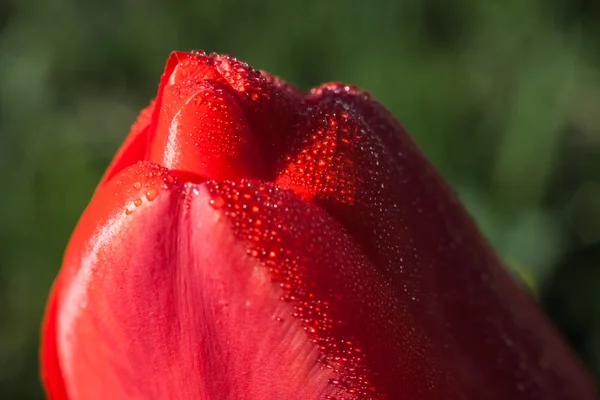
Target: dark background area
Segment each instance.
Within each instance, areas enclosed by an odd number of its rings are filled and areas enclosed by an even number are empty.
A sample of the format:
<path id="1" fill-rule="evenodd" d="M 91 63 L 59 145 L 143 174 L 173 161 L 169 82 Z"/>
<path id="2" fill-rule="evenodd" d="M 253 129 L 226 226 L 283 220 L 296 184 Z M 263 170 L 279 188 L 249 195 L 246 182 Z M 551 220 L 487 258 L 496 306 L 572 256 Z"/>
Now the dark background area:
<path id="1" fill-rule="evenodd" d="M 167 57 L 172 49 L 189 50 L 198 48 L 236 55 L 254 66 L 272 72 L 305 89 L 325 81 L 338 80 L 355 83 L 373 93 L 396 114 L 461 197 L 483 231 L 516 275 L 523 280 L 596 376 L 600 377 L 600 245 L 600 189 L 600 3 L 590 0 L 505 0 L 500 2 L 456 0 L 353 1 L 313 0 L 297 2 L 212 1 L 156 2 L 137 0 L 52 0 L 0 0 L 0 318 L 0 399 L 40 399 L 37 359 L 39 332 L 45 301 L 70 234 L 101 175 L 140 110 L 153 97 Z"/>

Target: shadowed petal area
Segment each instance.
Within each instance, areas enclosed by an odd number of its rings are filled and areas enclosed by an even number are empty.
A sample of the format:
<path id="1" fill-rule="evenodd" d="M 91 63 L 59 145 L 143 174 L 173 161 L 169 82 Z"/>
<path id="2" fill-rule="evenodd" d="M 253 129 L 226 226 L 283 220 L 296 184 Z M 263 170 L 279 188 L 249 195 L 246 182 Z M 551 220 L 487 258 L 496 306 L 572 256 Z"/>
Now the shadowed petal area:
<path id="1" fill-rule="evenodd" d="M 440 398 L 446 395 L 456 399 L 463 398 L 460 389 L 439 363 L 428 342 L 428 336 L 398 296 L 390 282 L 362 253 L 357 243 L 329 216 L 318 207 L 272 184 L 231 183 L 209 184 L 209 188 L 223 198 L 219 206 L 234 223 L 234 231 L 241 241 L 248 242 L 248 254 L 261 260 L 271 273 L 272 278 L 284 291 L 284 298 L 293 305 L 293 316 L 300 319 L 311 341 L 317 345 L 321 353 L 320 362 L 335 371 L 337 376 L 332 382 L 337 388 L 335 399 L 404 398 Z"/>
<path id="2" fill-rule="evenodd" d="M 438 363 L 457 382 L 467 398 L 508 399 L 593 398 L 592 390 L 581 368 L 530 299 L 511 277 L 485 242 L 455 196 L 402 128 L 381 105 L 366 94 L 350 86 L 328 84 L 311 92 L 306 100 L 308 108 L 305 119 L 296 126 L 295 141 L 282 161 L 276 184 L 290 189 L 323 208 L 344 225 L 379 271 L 390 280 L 400 304 L 403 317 L 412 320 L 413 324 L 400 324 L 398 338 L 405 338 L 416 325 L 424 332 L 420 341 L 408 340 L 404 343 L 405 357 L 415 360 L 411 366 L 397 375 L 398 381 L 410 377 L 410 381 L 419 380 L 421 375 L 413 376 L 414 365 Z M 429 399 L 424 393 L 414 393 L 410 398 Z M 438 379 L 434 384 L 439 388 L 446 384 Z"/>
<path id="3" fill-rule="evenodd" d="M 303 99 L 307 94 L 295 86 L 281 78 L 272 74 L 270 74 L 266 71 L 259 71 L 263 77 L 271 84 L 283 95 L 287 97 L 293 101 L 299 101 Z"/>
<path id="4" fill-rule="evenodd" d="M 244 112 L 260 146 L 272 180 L 274 176 L 272 175 L 274 163 L 289 143 L 289 136 L 292 131 L 292 127 L 301 106 L 295 97 L 289 95 L 278 85 L 259 71 L 253 68 L 246 63 L 231 56 L 212 54 L 214 61 L 215 68 L 220 72 L 232 91 Z"/>
<path id="5" fill-rule="evenodd" d="M 49 398 L 53 400 L 66 400 L 68 399 L 63 379 L 57 347 L 57 331 L 56 327 L 57 311 L 57 303 L 56 299 L 58 290 L 58 280 L 53 286 L 48 303 L 43 324 L 42 335 L 43 338 L 41 348 L 42 371 L 41 376 L 42 382 L 44 383 L 46 392 Z"/>

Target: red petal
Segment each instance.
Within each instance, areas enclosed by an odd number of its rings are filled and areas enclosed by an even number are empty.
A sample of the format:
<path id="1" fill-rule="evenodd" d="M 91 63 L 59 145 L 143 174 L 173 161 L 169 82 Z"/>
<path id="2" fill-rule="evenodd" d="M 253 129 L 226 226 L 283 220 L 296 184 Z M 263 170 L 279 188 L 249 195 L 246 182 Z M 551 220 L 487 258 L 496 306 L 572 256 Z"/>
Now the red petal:
<path id="1" fill-rule="evenodd" d="M 57 317 L 57 308 L 56 295 L 58 283 L 54 284 L 48 303 L 44 320 L 42 333 L 41 366 L 42 370 L 41 375 L 48 399 L 53 400 L 66 400 L 68 399 L 64 383 L 58 354 L 56 345 L 57 341 L 56 323 Z"/>
<path id="2" fill-rule="evenodd" d="M 213 59 L 200 57 L 187 53 L 174 53 L 167 67 L 161 85 L 159 102 L 160 106 L 149 154 L 147 159 L 171 169 L 191 172 L 209 179 L 229 179 L 241 177 L 264 178 L 265 174 L 261 156 L 252 131 L 236 99 L 222 82 L 221 76 L 212 65 Z"/>
<path id="3" fill-rule="evenodd" d="M 173 53 L 167 65 L 159 90 L 158 102 L 160 110 L 150 130 L 151 144 L 147 160 L 159 163 L 171 169 L 188 171 L 209 179 L 256 178 L 265 179 L 273 177 L 272 169 L 276 158 L 286 143 L 295 112 L 293 102 L 255 70 L 244 63 L 226 56 L 207 56 L 203 53 Z"/>
<path id="4" fill-rule="evenodd" d="M 594 398 L 580 366 L 522 289 L 511 278 L 486 244 L 456 198 L 398 123 L 394 123 L 385 109 L 367 96 L 351 88 L 338 90 L 317 90 L 306 99 L 310 107 L 305 121 L 299 125 L 296 142 L 289 152 L 277 183 L 319 204 L 344 225 L 381 273 L 390 280 L 405 316 L 414 322 L 402 325 L 399 337 L 405 337 L 414 326 L 421 329 L 426 345 L 416 345 L 409 340 L 405 344 L 409 355 L 427 364 L 436 363 L 451 374 L 451 381 L 457 383 L 466 398 L 506 399 Z M 422 384 L 409 398 L 440 398 L 427 391 L 439 390 L 443 393 L 448 381 L 433 379 Z M 398 371 L 398 377 L 409 376 L 414 383 L 427 376 L 427 371 L 415 377 L 407 371 Z"/>
<path id="5" fill-rule="evenodd" d="M 224 179 L 240 177 L 253 178 L 272 178 L 275 160 L 285 147 L 295 116 L 297 98 L 291 98 L 278 80 L 272 80 L 235 58 L 217 55 L 208 56 L 202 52 L 188 53 L 174 52 L 169 59 L 162 77 L 157 100 L 144 110 L 102 179 L 103 184 L 126 167 L 143 160 L 157 162 L 169 168 L 212 179 Z M 290 94 L 293 88 L 288 85 Z"/>
<path id="6" fill-rule="evenodd" d="M 298 112 L 298 103 L 296 98 L 292 98 L 271 82 L 261 73 L 244 62 L 229 56 L 223 56 L 215 55 L 215 66 L 234 91 L 241 106 L 262 150 L 268 165 L 272 168 L 277 159 L 289 143 L 289 137 Z"/>
<path id="7" fill-rule="evenodd" d="M 260 260 L 271 274 L 271 280 L 283 289 L 283 297 L 292 307 L 292 316 L 299 318 L 308 337 L 320 350 L 320 363 L 331 368 L 335 375 L 330 378 L 333 399 L 462 398 L 461 391 L 446 365 L 441 365 L 421 326 L 395 292 L 389 281 L 362 253 L 358 244 L 329 216 L 319 208 L 273 185 L 256 185 L 248 183 L 222 183 L 209 185 L 210 189 L 222 197 L 218 205 L 232 221 L 238 239 L 247 246 L 248 254 Z M 310 398 L 298 394 L 296 398 Z"/>
<path id="8" fill-rule="evenodd" d="M 395 382 L 395 369 L 409 365 L 416 376 L 428 370 L 428 377 L 438 377 L 438 371 L 413 362 L 394 333 L 403 322 L 392 297 L 389 286 L 337 223 L 319 209 L 269 185 L 234 184 L 182 185 L 161 168 L 139 164 L 129 168 L 100 190 L 79 224 L 66 257 L 58 296 L 57 345 L 60 365 L 70 399 L 143 399 L 311 399 L 341 393 L 352 399 L 386 393 L 387 386 Z M 418 326 L 410 336 L 419 344 Z"/>
<path id="9" fill-rule="evenodd" d="M 322 104 L 337 100 L 344 103 L 346 108 L 350 108 L 360 115 L 360 119 L 364 121 L 378 137 L 385 145 L 388 151 L 388 155 L 393 158 L 396 162 L 401 162 L 403 154 L 408 150 L 414 151 L 414 144 L 405 140 L 407 133 L 395 117 L 380 103 L 368 93 L 353 85 L 348 85 L 341 83 L 333 82 L 335 83 L 327 83 L 311 90 L 309 94 L 305 99 L 308 104 L 312 106 L 318 107 Z M 410 146 L 407 150 L 406 146 Z"/>

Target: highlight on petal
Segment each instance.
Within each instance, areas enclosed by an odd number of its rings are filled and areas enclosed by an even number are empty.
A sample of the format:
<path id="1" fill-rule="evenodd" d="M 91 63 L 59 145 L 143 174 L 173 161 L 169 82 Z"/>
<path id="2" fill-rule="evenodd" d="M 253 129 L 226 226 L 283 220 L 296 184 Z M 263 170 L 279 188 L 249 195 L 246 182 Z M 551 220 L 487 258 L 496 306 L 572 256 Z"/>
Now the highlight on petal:
<path id="1" fill-rule="evenodd" d="M 151 129 L 151 149 L 147 159 L 172 169 L 193 172 L 208 179 L 222 179 L 245 178 L 268 179 L 275 155 L 281 150 L 294 115 L 294 108 L 291 102 L 284 96 L 257 71 L 234 58 L 197 52 L 197 53 L 173 53 L 168 63 L 160 85 L 158 102 L 161 108 Z"/>
<path id="2" fill-rule="evenodd" d="M 195 87 L 191 85 L 184 88 L 178 84 L 172 84 L 164 87 L 163 98 L 164 104 L 173 104 L 158 116 L 157 129 L 151 149 L 149 160 L 172 169 L 192 172 L 207 179 L 232 179 L 244 177 L 257 178 L 266 178 L 261 155 L 251 130 L 241 110 L 227 92 L 211 85 L 203 84 Z"/>
<path id="3" fill-rule="evenodd" d="M 214 60 L 189 54 L 174 53 L 170 58 L 178 62 L 169 62 L 160 89 L 160 109 L 157 114 L 148 160 L 162 165 L 171 169 L 192 172 L 207 179 L 231 179 L 244 177 L 259 178 L 265 177 L 262 159 L 253 133 L 242 110 L 226 85 L 222 77 L 213 64 Z"/>

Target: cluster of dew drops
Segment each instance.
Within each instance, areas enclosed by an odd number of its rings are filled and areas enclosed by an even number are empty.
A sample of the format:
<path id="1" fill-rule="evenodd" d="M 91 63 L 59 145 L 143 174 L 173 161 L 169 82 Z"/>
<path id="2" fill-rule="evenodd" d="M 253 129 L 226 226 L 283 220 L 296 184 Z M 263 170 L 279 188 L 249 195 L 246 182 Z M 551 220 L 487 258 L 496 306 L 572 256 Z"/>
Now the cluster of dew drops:
<path id="1" fill-rule="evenodd" d="M 158 196 L 160 192 L 160 189 L 169 189 L 178 182 L 174 176 L 170 175 L 168 170 L 158 165 L 154 164 L 151 168 L 151 171 L 147 172 L 137 181 L 126 189 L 126 194 L 139 193 L 139 197 L 135 198 L 132 202 L 126 205 L 125 210 L 125 215 L 131 215 L 136 208 L 140 207 L 144 203 L 144 199 L 149 202 L 154 201 Z M 122 180 L 118 180 L 116 184 L 122 184 Z M 119 196 L 119 192 L 114 192 L 115 196 Z"/>
<path id="2" fill-rule="evenodd" d="M 299 201 L 286 190 L 270 184 L 255 184 L 248 182 L 237 183 L 231 182 L 208 182 L 207 185 L 214 199 L 209 202 L 214 208 L 222 209 L 225 215 L 231 219 L 235 234 L 249 244 L 247 251 L 248 255 L 259 259 L 265 268 L 269 270 L 272 281 L 280 286 L 282 290 L 281 300 L 292 303 L 291 316 L 300 320 L 305 331 L 310 339 L 320 350 L 319 362 L 326 368 L 333 370 L 338 378 L 329 381 L 336 389 L 335 393 L 324 398 L 330 400 L 378 398 L 375 387 L 368 380 L 363 351 L 351 341 L 333 334 L 333 330 L 342 321 L 337 321 L 331 315 L 331 303 L 314 292 L 305 272 L 306 262 L 290 246 L 290 240 L 307 232 L 295 232 L 295 227 L 304 223 L 293 224 L 294 218 L 307 220 L 298 207 L 294 207 L 293 201 Z M 274 316 L 275 321 L 283 321 L 282 317 Z"/>
<path id="3" fill-rule="evenodd" d="M 259 100 L 268 95 L 262 91 L 262 76 L 245 62 L 239 60 L 233 56 L 225 55 L 220 55 L 213 52 L 208 54 L 202 50 L 196 50 L 191 53 L 197 56 L 197 61 L 205 63 L 208 65 L 217 67 L 222 77 L 235 91 L 248 94 L 249 98 L 254 101 Z"/>

